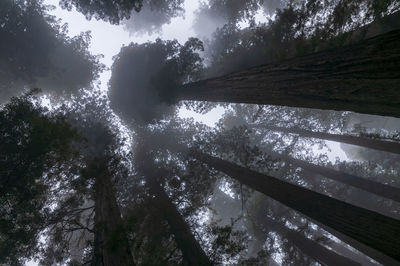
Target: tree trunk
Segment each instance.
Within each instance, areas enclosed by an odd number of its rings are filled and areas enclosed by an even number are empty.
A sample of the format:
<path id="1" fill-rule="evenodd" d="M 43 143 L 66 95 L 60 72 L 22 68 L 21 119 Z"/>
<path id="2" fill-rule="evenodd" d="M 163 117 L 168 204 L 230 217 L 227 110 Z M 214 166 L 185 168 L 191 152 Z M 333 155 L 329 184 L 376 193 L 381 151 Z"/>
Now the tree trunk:
<path id="1" fill-rule="evenodd" d="M 200 266 L 213 265 L 213 264 L 203 250 L 193 235 L 189 226 L 177 209 L 175 205 L 173 204 L 164 190 L 157 182 L 150 180 L 149 184 L 150 190 L 156 197 L 156 201 L 161 212 L 163 216 L 167 221 L 175 238 L 178 248 L 182 251 L 183 259 L 185 265 L 195 266 L 198 265 Z"/>
<path id="2" fill-rule="evenodd" d="M 335 199 L 321 194 L 248 169 L 218 158 L 199 152 L 194 151 L 192 155 L 199 160 L 224 173 L 244 184 L 262 193 L 303 214 L 316 221 L 372 248 L 398 261 L 400 261 L 400 221 Z"/>
<path id="3" fill-rule="evenodd" d="M 270 64 L 254 67 L 243 71 L 184 85 L 175 91 L 177 100 L 191 100 L 238 103 L 265 104 L 330 110 L 351 111 L 369 114 L 400 117 L 400 30 L 395 30 L 354 44 L 290 59 L 274 64 Z"/>
<path id="4" fill-rule="evenodd" d="M 112 183 L 110 173 L 107 167 L 107 160 L 99 160 L 95 159 L 89 166 L 95 178 L 95 214 L 94 229 L 95 233 L 94 246 L 94 256 L 92 265 L 99 266 L 128 266 L 135 265 L 129 247 L 129 243 L 126 237 L 119 207 L 117 203 L 113 184 Z"/>
<path id="5" fill-rule="evenodd" d="M 368 257 L 363 254 L 354 252 L 345 246 L 344 243 L 338 243 L 334 241 L 328 245 L 335 251 L 335 252 L 340 254 L 355 261 L 361 265 L 366 266 L 376 266 L 376 261 L 375 263 L 371 261 Z"/>
<path id="6" fill-rule="evenodd" d="M 400 188 L 395 187 L 377 182 L 364 178 L 354 175 L 345 173 L 337 170 L 331 169 L 327 167 L 317 165 L 301 160 L 293 158 L 292 157 L 273 152 L 272 154 L 270 151 L 270 154 L 287 162 L 295 166 L 300 167 L 306 171 L 313 173 L 319 174 L 325 177 L 342 183 L 351 186 L 358 188 L 385 198 L 400 202 Z"/>
<path id="7" fill-rule="evenodd" d="M 377 150 L 396 154 L 400 154 L 400 143 L 391 141 L 387 141 L 363 137 L 359 137 L 346 135 L 340 135 L 328 133 L 319 132 L 315 132 L 308 130 L 297 128 L 287 128 L 270 125 L 260 125 L 259 128 L 267 129 L 273 131 L 277 131 L 286 133 L 290 133 L 299 135 L 303 137 L 334 141 L 363 147 Z M 255 125 L 249 125 L 253 127 Z"/>
<path id="8" fill-rule="evenodd" d="M 326 248 L 314 241 L 306 237 L 300 233 L 290 229 L 279 223 L 270 218 L 265 218 L 267 219 L 268 229 L 275 231 L 285 238 L 295 246 L 302 252 L 317 261 L 323 265 L 331 266 L 335 266 L 339 265 L 344 266 L 349 266 L 362 265 L 354 261 L 336 253 L 333 251 Z"/>

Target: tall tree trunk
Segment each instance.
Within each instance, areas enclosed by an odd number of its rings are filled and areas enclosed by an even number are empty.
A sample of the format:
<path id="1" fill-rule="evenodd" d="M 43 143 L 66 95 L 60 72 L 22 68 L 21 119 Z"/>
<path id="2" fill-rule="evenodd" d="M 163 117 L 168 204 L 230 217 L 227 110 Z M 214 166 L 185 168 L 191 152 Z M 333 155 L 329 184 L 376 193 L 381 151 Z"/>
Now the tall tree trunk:
<path id="1" fill-rule="evenodd" d="M 177 100 L 193 100 L 238 103 L 268 104 L 275 105 L 333 110 L 343 110 L 369 114 L 400 117 L 400 30 L 395 30 L 354 44 L 290 59 L 274 64 L 270 64 L 254 67 L 243 71 L 184 85 L 175 91 Z"/>
<path id="2" fill-rule="evenodd" d="M 400 262 L 400 221 L 335 199 L 324 195 L 280 180 L 251 170 L 232 163 L 197 151 L 193 151 L 192 156 L 218 170 L 226 174 L 244 184 L 268 196 L 322 224 L 362 243 Z"/>
<path id="3" fill-rule="evenodd" d="M 95 233 L 94 244 L 94 256 L 92 265 L 99 266 L 128 266 L 135 265 L 131 253 L 128 240 L 126 237 L 119 207 L 117 203 L 114 188 L 111 179 L 111 175 L 107 167 L 107 160 L 97 158 L 92 161 L 89 166 L 95 180 L 94 189 L 95 187 L 95 214 L 94 229 Z"/>
<path id="4" fill-rule="evenodd" d="M 156 202 L 158 203 L 158 207 L 163 216 L 167 221 L 175 238 L 178 248 L 182 251 L 183 259 L 185 265 L 195 266 L 198 265 L 200 266 L 213 265 L 213 264 L 203 250 L 193 235 L 189 226 L 177 209 L 175 205 L 171 201 L 166 193 L 159 183 L 154 180 L 149 180 L 149 184 L 150 190 L 156 197 Z"/>
<path id="5" fill-rule="evenodd" d="M 302 252 L 317 261 L 323 265 L 331 266 L 335 266 L 339 265 L 343 266 L 362 265 L 354 261 L 336 253 L 333 251 L 326 248 L 314 241 L 306 237 L 302 234 L 288 228 L 276 221 L 270 218 L 266 218 L 268 226 L 268 229 L 275 231 L 285 238 L 295 246 Z"/>
<path id="6" fill-rule="evenodd" d="M 400 188 L 395 187 L 377 182 L 364 178 L 354 175 L 345 173 L 340 171 L 317 165 L 301 160 L 288 156 L 273 152 L 270 154 L 287 162 L 295 166 L 300 167 L 306 171 L 312 173 L 320 174 L 325 177 L 342 183 L 348 185 L 358 188 L 385 198 L 400 202 Z"/>
<path id="7" fill-rule="evenodd" d="M 340 135 L 328 133 L 319 132 L 315 132 L 308 130 L 297 128 L 289 128 L 281 127 L 270 125 L 261 125 L 257 127 L 273 131 L 277 131 L 286 133 L 290 133 L 299 135 L 303 137 L 314 138 L 339 142 L 349 144 L 355 145 L 368 148 L 377 150 L 391 153 L 400 154 L 400 143 L 391 141 L 387 141 L 363 137 L 359 137 L 346 135 Z M 256 126 L 250 125 L 252 127 Z"/>
<path id="8" fill-rule="evenodd" d="M 340 254 L 355 261 L 361 265 L 366 266 L 376 266 L 376 263 L 372 262 L 368 257 L 364 255 L 359 253 L 355 253 L 355 252 L 349 249 L 342 243 L 338 243 L 334 241 L 328 245 L 335 251 L 335 252 Z"/>

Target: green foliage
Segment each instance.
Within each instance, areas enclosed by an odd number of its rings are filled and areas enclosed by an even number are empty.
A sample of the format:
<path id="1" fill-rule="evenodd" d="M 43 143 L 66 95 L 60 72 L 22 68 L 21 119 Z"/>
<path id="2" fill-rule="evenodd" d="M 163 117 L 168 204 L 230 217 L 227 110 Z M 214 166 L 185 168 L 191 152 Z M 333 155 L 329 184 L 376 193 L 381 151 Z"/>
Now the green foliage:
<path id="1" fill-rule="evenodd" d="M 71 145 L 73 141 L 79 141 L 78 133 L 65 122 L 65 118 L 48 114 L 47 110 L 32 102 L 33 97 L 29 95 L 18 98 L 13 98 L 0 112 L 0 148 L 2 152 L 0 156 L 0 202 L 0 263 L 19 263 L 35 254 L 36 246 L 40 231 L 44 229 L 49 211 L 46 205 L 48 198 L 49 185 L 57 179 L 63 168 L 65 162 L 76 155 Z"/>

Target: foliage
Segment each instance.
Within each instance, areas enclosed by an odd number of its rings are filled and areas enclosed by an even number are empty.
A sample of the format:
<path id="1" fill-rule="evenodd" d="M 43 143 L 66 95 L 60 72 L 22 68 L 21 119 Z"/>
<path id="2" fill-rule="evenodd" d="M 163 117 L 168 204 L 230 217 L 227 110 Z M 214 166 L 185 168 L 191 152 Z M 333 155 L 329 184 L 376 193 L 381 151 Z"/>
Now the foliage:
<path id="1" fill-rule="evenodd" d="M 361 27 L 373 21 L 379 24 L 383 17 L 396 11 L 400 10 L 400 4 L 398 0 L 383 1 L 361 0 L 344 0 L 326 1 L 309 0 L 305 1 L 289 1 L 285 7 L 276 11 L 274 19 L 266 23 L 254 24 L 247 28 L 241 29 L 235 21 L 220 26 L 211 37 L 211 41 L 205 47 L 206 60 L 209 64 L 207 76 L 221 75 L 253 66 L 268 63 L 334 47 L 360 40 L 367 34 L 368 30 Z"/>
<path id="2" fill-rule="evenodd" d="M 132 17 L 131 21 L 127 24 L 129 28 L 139 29 L 136 24 L 149 26 L 149 32 L 154 27 L 156 28 L 167 22 L 169 22 L 171 18 L 177 16 L 182 10 L 182 0 L 134 0 L 98 0 L 89 2 L 85 0 L 60 0 L 60 5 L 70 11 L 74 7 L 80 12 L 84 14 L 88 20 L 89 19 L 93 18 L 110 22 L 112 24 L 118 24 L 124 20 Z M 147 21 L 148 18 L 141 16 L 138 12 L 152 13 L 153 12 L 158 15 L 158 17 L 152 16 L 153 21 Z M 158 21 L 154 21 L 156 18 Z"/>
<path id="3" fill-rule="evenodd" d="M 0 216 L 0 263 L 22 264 L 24 258 L 29 258 L 35 254 L 40 231 L 45 228 L 49 211 L 47 203 L 49 199 L 48 193 L 51 186 L 56 183 L 63 171 L 65 162 L 76 156 L 71 144 L 79 139 L 76 131 L 72 129 L 63 116 L 51 116 L 46 109 L 32 102 L 34 97 L 29 94 L 19 98 L 13 98 L 0 112 L 0 129 L 1 145 L 0 167 L 1 171 L 0 188 L 1 201 Z"/>
<path id="4" fill-rule="evenodd" d="M 48 8 L 43 5 L 41 1 L 4 0 L 0 4 L 0 101 L 5 101 L 11 96 L 15 96 L 21 93 L 25 86 L 43 88 L 44 92 L 52 92 L 58 94 L 70 93 L 84 87 L 89 87 L 92 82 L 105 67 L 99 63 L 99 57 L 89 54 L 88 49 L 90 41 L 90 33 L 86 32 L 72 38 L 67 37 L 67 25 L 60 26 L 57 20 L 46 13 Z"/>
<path id="5" fill-rule="evenodd" d="M 154 43 L 136 44 L 132 43 L 128 46 L 122 48 L 119 54 L 115 57 L 112 69 L 112 76 L 109 84 L 110 88 L 109 93 L 112 108 L 126 123 L 131 124 L 132 120 L 138 123 L 151 123 L 171 113 L 173 109 L 169 104 L 175 101 L 174 96 L 174 88 L 184 83 L 198 79 L 202 68 L 201 59 L 197 51 L 201 51 L 203 47 L 201 41 L 195 38 L 190 38 L 183 46 L 176 41 L 164 41 L 158 38 Z"/>
<path id="6" fill-rule="evenodd" d="M 171 19 L 180 16 L 184 17 L 183 0 L 148 0 L 143 2 L 143 6 L 140 12 L 133 12 L 129 20 L 123 22 L 125 29 L 129 31 L 132 34 L 137 35 L 146 34 L 160 33 L 163 25 L 171 23 Z"/>

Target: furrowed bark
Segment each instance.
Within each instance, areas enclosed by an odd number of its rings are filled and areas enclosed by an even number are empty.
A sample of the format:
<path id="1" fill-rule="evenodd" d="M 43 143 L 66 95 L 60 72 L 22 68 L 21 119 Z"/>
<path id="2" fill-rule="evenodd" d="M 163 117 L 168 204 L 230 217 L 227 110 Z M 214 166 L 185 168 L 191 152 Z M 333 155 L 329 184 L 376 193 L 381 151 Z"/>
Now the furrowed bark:
<path id="1" fill-rule="evenodd" d="M 149 183 L 150 190 L 156 197 L 156 201 L 158 205 L 159 209 L 168 223 L 175 238 L 178 247 L 182 252 L 184 264 L 192 266 L 200 265 L 199 266 L 213 265 L 213 264 L 203 250 L 200 245 L 195 238 L 191 231 L 189 226 L 182 216 L 177 210 L 175 205 L 173 204 L 164 190 L 157 182 L 151 181 Z"/>
<path id="2" fill-rule="evenodd" d="M 342 183 L 348 185 L 361 189 L 385 198 L 400 202 L 400 188 L 395 187 L 377 182 L 364 178 L 355 175 L 349 174 L 336 170 L 306 162 L 289 156 L 283 155 L 274 152 L 270 154 L 287 162 L 295 166 L 300 167 L 309 172 L 319 174 L 325 177 Z"/>
<path id="3" fill-rule="evenodd" d="M 96 174 L 95 179 L 95 222 L 94 229 L 95 233 L 94 246 L 94 256 L 92 265 L 99 266 L 128 266 L 135 265 L 129 247 L 129 243 L 126 237 L 119 207 L 117 203 L 113 184 L 112 183 L 110 174 L 107 168 L 107 161 L 94 159 L 90 164 L 91 170 Z"/>
<path id="4" fill-rule="evenodd" d="M 336 253 L 333 251 L 326 248 L 314 241 L 306 237 L 300 233 L 288 228 L 276 221 L 270 218 L 267 218 L 268 228 L 279 233 L 283 238 L 285 238 L 298 248 L 302 252 L 317 261 L 323 265 L 331 266 L 335 266 L 339 265 L 344 266 L 354 266 L 358 265 L 360 266 L 362 265 L 354 261 Z"/>
<path id="5" fill-rule="evenodd" d="M 395 30 L 350 45 L 294 58 L 277 63 L 258 66 L 243 71 L 184 85 L 177 89 L 175 93 L 176 100 L 191 100 L 238 103 L 265 104 L 330 110 L 349 111 L 369 114 L 400 117 L 400 30 Z"/>
<path id="6" fill-rule="evenodd" d="M 287 133 L 295 134 L 299 135 L 303 137 L 314 138 L 344 143 L 377 150 L 396 154 L 400 154 L 400 143 L 392 141 L 387 141 L 363 137 L 359 137 L 346 135 L 340 135 L 328 133 L 319 132 L 315 132 L 298 128 L 287 128 L 270 125 L 261 125 L 258 127 L 267 129 L 273 131 L 277 131 Z"/>
<path id="7" fill-rule="evenodd" d="M 224 173 L 244 184 L 268 196 L 322 224 L 326 227 L 330 228 L 371 248 L 376 250 L 378 254 L 382 253 L 394 261 L 400 261 L 400 221 L 344 202 L 335 199 L 324 195 L 283 181 L 251 170 L 218 158 L 194 150 L 190 155 L 207 164 L 215 169 Z"/>

